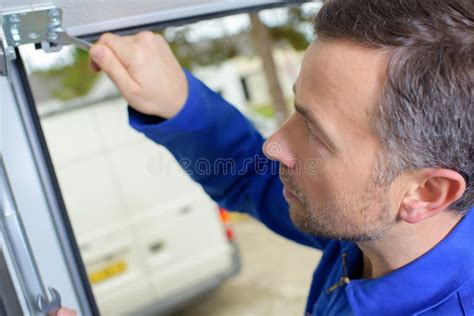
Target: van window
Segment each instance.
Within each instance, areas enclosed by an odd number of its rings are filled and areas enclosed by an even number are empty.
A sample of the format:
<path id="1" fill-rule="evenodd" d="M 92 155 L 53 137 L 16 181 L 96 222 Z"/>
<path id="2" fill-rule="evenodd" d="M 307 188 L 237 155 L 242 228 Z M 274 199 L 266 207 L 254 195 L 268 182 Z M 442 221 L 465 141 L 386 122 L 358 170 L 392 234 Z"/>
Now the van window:
<path id="1" fill-rule="evenodd" d="M 238 271 L 238 252 L 226 230 L 227 226 L 216 204 L 208 198 L 200 186 L 192 182 L 167 151 L 131 129 L 128 124 L 126 103 L 106 75 L 93 73 L 89 68 L 88 53 L 72 47 L 65 47 L 59 52 L 47 54 L 33 46 L 21 47 L 21 55 L 27 69 L 29 80 L 53 165 L 96 300 L 103 315 L 114 315 L 135 312 L 173 308 L 187 301 L 178 302 L 183 294 L 201 288 L 203 284 L 221 282 Z M 273 105 L 273 92 L 269 88 L 269 77 L 262 64 L 261 52 L 255 44 L 255 26 L 247 13 L 155 31 L 165 36 L 181 63 L 214 90 L 218 92 L 251 120 L 264 135 L 270 134 L 282 120 Z M 296 8 L 270 9 L 261 12 L 259 16 L 268 34 L 269 42 L 272 46 L 278 81 L 290 114 L 293 100 L 292 86 L 298 74 L 304 49 L 313 40 L 311 18 L 316 8 L 314 4 Z"/>

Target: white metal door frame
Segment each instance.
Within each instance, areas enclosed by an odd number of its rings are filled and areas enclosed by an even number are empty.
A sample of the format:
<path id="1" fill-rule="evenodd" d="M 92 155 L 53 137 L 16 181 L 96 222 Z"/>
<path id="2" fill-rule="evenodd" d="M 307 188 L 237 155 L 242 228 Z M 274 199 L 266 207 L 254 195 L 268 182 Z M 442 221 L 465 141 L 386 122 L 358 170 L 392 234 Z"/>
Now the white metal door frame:
<path id="1" fill-rule="evenodd" d="M 91 315 L 98 314 L 91 290 L 87 281 L 87 277 L 65 208 L 40 125 L 21 59 L 19 57 L 8 65 L 9 80 L 5 77 L 0 77 L 1 101 L 0 105 L 1 121 L 1 137 L 0 150 L 10 182 L 11 188 L 18 210 L 21 215 L 38 268 L 46 286 L 56 288 L 61 293 L 63 305 L 77 309 L 81 315 Z"/>

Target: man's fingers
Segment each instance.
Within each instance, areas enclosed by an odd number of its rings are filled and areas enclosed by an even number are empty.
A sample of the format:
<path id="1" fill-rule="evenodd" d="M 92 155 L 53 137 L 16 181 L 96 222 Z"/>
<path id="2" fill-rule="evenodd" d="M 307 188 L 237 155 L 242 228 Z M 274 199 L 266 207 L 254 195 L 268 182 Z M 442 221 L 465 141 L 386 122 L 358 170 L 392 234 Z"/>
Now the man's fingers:
<path id="1" fill-rule="evenodd" d="M 52 316 L 77 316 L 77 312 L 74 310 L 68 308 L 62 307 L 53 315 L 49 315 Z"/>
<path id="2" fill-rule="evenodd" d="M 171 118 L 184 106 L 188 93 L 188 87 L 186 75 L 164 38 L 148 31 L 140 33 L 130 37 L 120 37 L 109 33 L 102 35 L 99 41 L 90 48 L 91 66 L 96 70 L 103 70 L 111 79 L 117 87 L 121 94 L 135 110 L 145 114 Z"/>
<path id="3" fill-rule="evenodd" d="M 101 70 L 99 66 L 91 59 L 93 58 L 90 58 L 90 63 L 91 67 L 94 72 L 100 72 Z"/>
<path id="4" fill-rule="evenodd" d="M 107 74 L 121 92 L 123 96 L 127 98 L 131 91 L 138 91 L 138 85 L 133 79 L 127 71 L 124 65 L 122 64 L 109 47 L 100 44 L 96 44 L 91 47 L 90 51 L 90 55 L 93 63 L 93 67 L 98 67 Z"/>
<path id="5" fill-rule="evenodd" d="M 131 49 L 133 44 L 133 39 L 129 36 L 118 36 L 114 34 L 110 33 L 105 33 L 99 39 L 98 43 L 109 47 L 113 51 L 116 56 L 125 67 L 128 68 L 133 60 L 134 51 Z"/>

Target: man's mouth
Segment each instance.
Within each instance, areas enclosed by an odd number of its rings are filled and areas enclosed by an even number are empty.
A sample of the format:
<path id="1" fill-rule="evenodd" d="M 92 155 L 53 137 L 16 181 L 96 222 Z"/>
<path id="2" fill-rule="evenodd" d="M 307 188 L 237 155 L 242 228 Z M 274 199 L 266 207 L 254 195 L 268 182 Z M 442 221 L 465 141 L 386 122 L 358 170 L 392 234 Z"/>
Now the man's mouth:
<path id="1" fill-rule="evenodd" d="M 283 194 L 286 200 L 289 202 L 294 201 L 292 202 L 297 202 L 301 203 L 300 197 L 299 199 L 296 192 L 298 191 L 291 189 L 295 186 L 290 185 L 291 182 L 285 169 L 284 166 L 280 166 L 280 173 L 279 175 L 281 180 L 284 187 L 283 190 Z"/>
<path id="2" fill-rule="evenodd" d="M 288 188 L 285 184 L 284 186 L 283 190 L 283 194 L 286 200 L 289 201 L 299 201 L 298 197 L 290 190 Z"/>
<path id="3" fill-rule="evenodd" d="M 300 200 L 294 190 L 292 190 L 290 185 L 287 183 L 286 182 L 283 177 L 280 177 L 281 180 L 283 184 L 283 194 L 285 198 L 288 202 L 293 201 L 300 201 Z"/>

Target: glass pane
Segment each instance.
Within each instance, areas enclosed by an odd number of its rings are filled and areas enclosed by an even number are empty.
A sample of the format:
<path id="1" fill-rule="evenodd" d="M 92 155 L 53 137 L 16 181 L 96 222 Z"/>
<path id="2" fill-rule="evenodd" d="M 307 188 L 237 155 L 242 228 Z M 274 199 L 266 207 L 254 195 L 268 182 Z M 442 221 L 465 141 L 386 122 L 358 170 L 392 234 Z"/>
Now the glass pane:
<path id="1" fill-rule="evenodd" d="M 68 46 L 58 53 L 46 54 L 27 45 L 21 52 L 29 73 L 29 79 L 51 156 L 87 271 L 101 312 L 105 315 L 167 311 L 191 302 L 196 295 L 206 293 L 239 272 L 239 253 L 233 240 L 232 227 L 242 230 L 242 252 L 257 253 L 248 249 L 257 236 L 275 237 L 259 228 L 255 228 L 248 218 L 237 215 L 229 216 L 234 223 L 229 227 L 228 217 L 182 170 L 167 150 L 151 142 L 128 126 L 126 103 L 106 76 L 89 71 L 88 54 Z M 212 88 L 221 94 L 254 122 L 264 135 L 271 133 L 283 118 L 273 105 L 274 96 L 268 88 L 268 74 L 263 69 L 259 51 L 254 46 L 251 21 L 247 13 L 158 31 L 167 38 L 181 63 Z M 274 9 L 261 12 L 260 17 L 267 28 L 279 81 L 287 110 L 291 112 L 293 98 L 292 86 L 298 74 L 303 52 L 312 39 L 311 17 L 319 5 L 314 3 L 295 9 Z M 288 315 L 303 312 L 308 281 L 304 280 L 297 291 L 297 303 Z M 308 277 L 315 264 L 314 252 L 301 250 L 297 272 L 305 271 L 300 262 L 308 262 Z M 202 304 L 202 315 L 221 315 L 229 311 L 226 306 L 211 300 L 212 311 Z M 281 301 L 281 297 L 274 296 L 262 301 L 262 305 L 271 304 L 271 300 Z M 230 305 L 238 299 L 230 299 Z M 183 315 L 192 315 L 184 310 Z M 252 260 L 262 260 L 254 256 Z"/>

